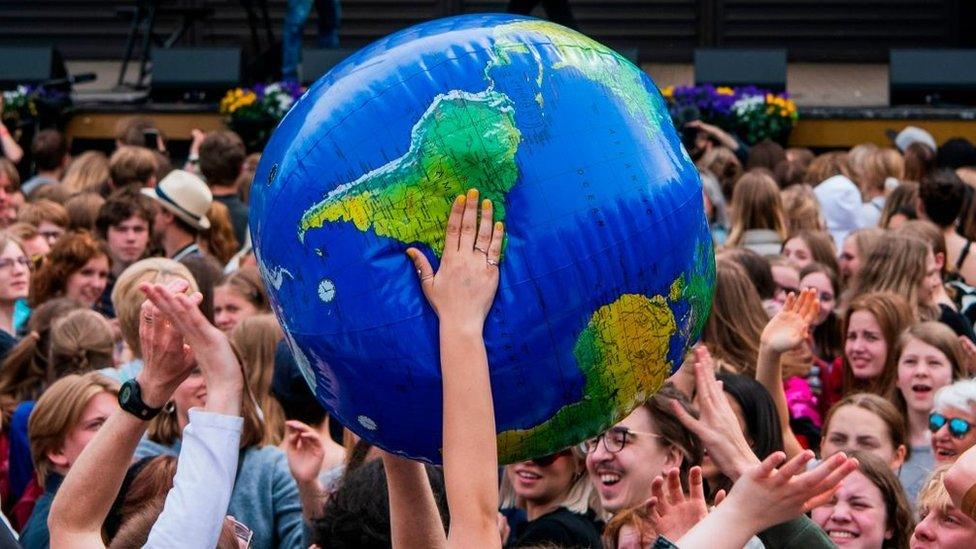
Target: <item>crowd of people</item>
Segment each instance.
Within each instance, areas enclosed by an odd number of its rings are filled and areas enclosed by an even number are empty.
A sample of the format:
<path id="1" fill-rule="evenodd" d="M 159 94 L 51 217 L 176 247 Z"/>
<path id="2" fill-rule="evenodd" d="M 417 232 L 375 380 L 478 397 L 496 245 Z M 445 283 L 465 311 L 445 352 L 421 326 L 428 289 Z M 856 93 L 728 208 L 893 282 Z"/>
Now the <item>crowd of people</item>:
<path id="1" fill-rule="evenodd" d="M 63 134 L 41 130 L 25 152 L 0 138 L 0 508 L 0 546 L 45 547 L 616 547 L 772 547 L 976 548 L 976 250 L 976 149 L 962 138 L 939 145 L 922 128 L 906 128 L 888 149 L 869 144 L 821 154 L 765 142 L 749 147 L 720 129 L 697 122 L 688 149 L 702 176 L 704 205 L 716 246 L 714 300 L 701 340 L 660 391 L 603 434 L 553 454 L 499 467 L 483 327 L 497 288 L 504 228 L 475 188 L 456 199 L 446 224 L 444 254 L 436 272 L 420 251 L 408 249 L 421 288 L 439 319 L 443 390 L 443 467 L 428 466 L 386 453 L 329 420 L 285 344 L 251 250 L 246 199 L 257 161 L 233 131 L 195 132 L 188 160 L 175 168 L 162 139 L 150 149 L 143 138 L 153 120 L 132 117 L 120 123 L 113 154 L 90 151 L 72 157 Z M 33 159 L 30 178 L 20 179 L 23 156 Z"/>

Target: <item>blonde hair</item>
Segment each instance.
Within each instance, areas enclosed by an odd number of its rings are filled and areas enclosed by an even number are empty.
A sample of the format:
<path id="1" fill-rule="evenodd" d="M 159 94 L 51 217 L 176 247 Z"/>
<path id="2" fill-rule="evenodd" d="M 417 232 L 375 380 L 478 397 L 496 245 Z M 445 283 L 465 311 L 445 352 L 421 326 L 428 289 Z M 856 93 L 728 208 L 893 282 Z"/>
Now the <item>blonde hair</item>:
<path id="1" fill-rule="evenodd" d="M 925 242 L 916 238 L 900 234 L 886 234 L 880 240 L 867 258 L 852 282 L 852 295 L 858 296 L 872 292 L 889 292 L 905 297 L 914 312 L 915 317 L 920 320 L 928 320 L 935 315 L 932 306 L 922 302 L 919 290 L 926 273 L 926 261 L 930 248 Z"/>
<path id="2" fill-rule="evenodd" d="M 869 169 L 870 157 L 878 151 L 877 145 L 869 142 L 853 146 L 847 153 L 847 163 L 849 176 L 860 188 L 864 188 L 863 182 Z"/>
<path id="3" fill-rule="evenodd" d="M 723 369 L 752 376 L 755 370 L 759 352 L 759 339 L 764 328 L 769 319 L 763 307 L 758 292 L 743 267 L 732 259 L 721 257 L 716 260 L 716 281 L 711 313 L 706 322 L 702 336 L 702 340 Z"/>
<path id="4" fill-rule="evenodd" d="M 112 155 L 109 161 L 110 178 L 113 186 L 117 189 L 131 185 L 136 186 L 146 186 L 156 174 L 157 166 L 156 157 L 150 150 L 140 146 L 125 145 L 118 148 Z"/>
<path id="5" fill-rule="evenodd" d="M 95 223 L 101 206 L 105 203 L 105 199 L 99 194 L 95 192 L 85 192 L 75 195 L 68 199 L 64 204 L 68 217 L 68 230 L 76 230 L 95 231 Z"/>
<path id="6" fill-rule="evenodd" d="M 284 337 L 283 331 L 273 314 L 262 314 L 242 319 L 231 332 L 230 339 L 239 353 L 247 382 L 254 392 L 264 415 L 265 433 L 261 443 L 269 445 L 278 445 L 283 438 L 285 417 L 283 409 L 277 400 L 271 394 L 271 386 L 274 369 L 274 358 L 277 345 Z"/>
<path id="7" fill-rule="evenodd" d="M 741 245 L 746 231 L 753 229 L 768 229 L 777 233 L 782 241 L 787 236 L 783 205 L 777 184 L 768 173 L 757 170 L 746 173 L 736 182 L 731 203 L 731 229 L 725 245 L 732 247 Z"/>
<path id="8" fill-rule="evenodd" d="M 599 502 L 593 487 L 586 473 L 585 456 L 577 447 L 570 448 L 572 458 L 577 471 L 563 499 L 557 505 L 577 514 L 585 514 L 591 509 L 599 511 Z M 500 483 L 499 496 L 499 508 L 524 508 L 525 502 L 515 494 L 514 487 L 506 474 L 502 474 Z M 507 465 L 506 470 L 513 465 Z"/>
<path id="9" fill-rule="evenodd" d="M 119 387 L 116 382 L 98 373 L 91 372 L 83 375 L 71 374 L 60 379 L 51 385 L 39 398 L 28 422 L 28 432 L 31 451 L 39 484 L 43 487 L 47 476 L 55 465 L 50 461 L 48 454 L 59 450 L 64 443 L 66 437 L 78 421 L 85 408 L 93 397 L 104 392 L 117 397 Z"/>
<path id="10" fill-rule="evenodd" d="M 787 233 L 793 235 L 802 230 L 824 230 L 825 226 L 821 213 L 820 206 L 810 186 L 805 184 L 796 184 L 788 187 L 781 192 L 785 216 L 787 220 Z"/>
<path id="11" fill-rule="evenodd" d="M 946 514 L 956 508 L 945 486 L 944 477 L 952 465 L 951 463 L 944 463 L 936 466 L 927 478 L 916 499 L 916 507 L 920 516 L 924 516 L 933 510 Z"/>
<path id="12" fill-rule="evenodd" d="M 100 313 L 86 309 L 78 309 L 55 321 L 51 327 L 50 355 L 49 362 L 56 377 L 68 372 L 79 373 L 113 366 L 114 336 L 110 325 Z"/>
<path id="13" fill-rule="evenodd" d="M 146 297 L 137 287 L 143 282 L 164 283 L 174 278 L 182 278 L 189 283 L 188 293 L 200 291 L 192 274 L 183 264 L 167 258 L 156 257 L 144 259 L 133 263 L 120 274 L 112 291 L 111 300 L 116 313 L 124 340 L 135 357 L 141 357 L 142 353 L 139 335 L 139 316 L 141 307 Z"/>
<path id="14" fill-rule="evenodd" d="M 869 199 L 871 190 L 876 194 L 884 193 L 887 178 L 891 178 L 901 181 L 904 177 L 904 159 L 898 151 L 890 148 L 874 150 L 866 159 L 862 174 L 862 179 L 858 183 L 865 199 Z"/>
<path id="15" fill-rule="evenodd" d="M 26 222 L 38 228 L 42 222 L 46 221 L 63 228 L 67 228 L 68 224 L 68 215 L 67 211 L 63 205 L 57 202 L 46 199 L 39 199 L 25 204 L 19 209 L 17 220 L 19 222 Z"/>
<path id="16" fill-rule="evenodd" d="M 105 189 L 109 178 L 109 159 L 100 151 L 86 151 L 71 161 L 61 182 L 61 186 L 73 194 L 88 192 L 102 193 Z"/>
<path id="17" fill-rule="evenodd" d="M 847 152 L 834 151 L 822 154 L 814 158 L 807 167 L 805 181 L 812 186 L 815 187 L 824 181 L 836 175 L 842 175 L 850 177 L 850 172 L 848 166 Z"/>
<path id="18" fill-rule="evenodd" d="M 207 216 L 211 224 L 209 228 L 200 232 L 199 241 L 200 247 L 219 261 L 223 267 L 234 255 L 240 247 L 234 234 L 233 225 L 228 207 L 215 199 L 208 210 Z"/>
<path id="19" fill-rule="evenodd" d="M 731 200 L 735 183 L 743 175 L 743 167 L 735 153 L 726 147 L 718 146 L 708 150 L 696 164 L 699 169 L 712 173 L 720 183 L 720 187 L 726 200 Z"/>

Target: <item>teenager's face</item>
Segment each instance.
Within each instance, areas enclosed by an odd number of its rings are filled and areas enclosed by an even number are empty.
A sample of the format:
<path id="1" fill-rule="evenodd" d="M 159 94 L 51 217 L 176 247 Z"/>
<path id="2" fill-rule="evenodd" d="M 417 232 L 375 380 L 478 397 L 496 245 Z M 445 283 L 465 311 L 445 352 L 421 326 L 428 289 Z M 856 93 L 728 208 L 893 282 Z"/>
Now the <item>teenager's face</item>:
<path id="1" fill-rule="evenodd" d="M 257 308 L 250 302 L 238 293 L 228 286 L 219 286 L 214 289 L 214 315 L 215 325 L 224 332 L 229 332 L 243 319 L 254 315 L 258 312 Z"/>
<path id="2" fill-rule="evenodd" d="M 931 442 L 936 462 L 953 463 L 960 455 L 976 444 L 976 416 L 971 409 L 965 410 L 952 407 L 934 410 L 948 419 L 945 424 L 937 431 L 932 434 Z M 955 437 L 950 430 L 950 423 L 951 419 L 960 419 L 968 423 L 972 427 L 961 437 Z"/>
<path id="3" fill-rule="evenodd" d="M 199 368 L 195 368 L 191 373 L 177 388 L 172 397 L 178 416 L 181 431 L 188 421 L 188 410 L 195 407 L 202 407 L 206 406 L 207 389 L 205 377 Z"/>
<path id="4" fill-rule="evenodd" d="M 860 270 L 861 264 L 860 252 L 857 248 L 855 237 L 849 235 L 843 242 L 841 253 L 838 260 L 840 275 L 844 281 L 851 280 L 856 273 Z"/>
<path id="5" fill-rule="evenodd" d="M 86 446 L 91 441 L 108 418 L 118 407 L 116 395 L 106 392 L 100 392 L 91 398 L 83 410 L 77 422 L 68 433 L 61 448 L 58 452 L 49 456 L 52 461 L 61 472 L 67 471 L 77 460 Z"/>
<path id="6" fill-rule="evenodd" d="M 837 297 L 835 293 L 830 279 L 826 274 L 819 272 L 813 272 L 802 278 L 800 284 L 800 289 L 812 288 L 816 290 L 820 300 L 820 308 L 818 316 L 814 324 L 818 326 L 823 323 L 826 319 L 835 309 Z"/>
<path id="7" fill-rule="evenodd" d="M 0 255 L 0 261 L 7 265 L 0 267 L 0 302 L 9 303 L 28 296 L 31 272 L 29 266 L 23 262 L 29 260 L 19 246 L 12 242 L 8 242 Z"/>
<path id="8" fill-rule="evenodd" d="M 79 301 L 90 307 L 96 303 L 106 288 L 109 269 L 109 264 L 107 256 L 97 256 L 89 261 L 80 269 L 69 275 L 65 285 L 65 296 Z"/>
<path id="9" fill-rule="evenodd" d="M 541 464 L 535 461 L 526 461 L 513 464 L 506 467 L 506 474 L 514 489 L 516 495 L 535 505 L 543 506 L 563 501 L 575 482 L 584 471 L 585 466 L 577 463 L 577 460 L 570 451 L 556 454 L 555 460 L 547 464 Z"/>
<path id="10" fill-rule="evenodd" d="M 612 513 L 640 504 L 650 497 L 650 483 L 660 474 L 680 465 L 682 460 L 680 452 L 664 443 L 650 414 L 644 407 L 640 407 L 604 435 L 618 438 L 625 429 L 628 433 L 624 447 L 616 452 L 608 452 L 605 439 L 601 439 L 594 450 L 587 455 L 586 464 L 590 479 L 597 491 L 604 509 Z"/>
<path id="11" fill-rule="evenodd" d="M 851 314 L 845 340 L 845 355 L 854 377 L 860 380 L 870 380 L 880 376 L 884 368 L 887 357 L 888 347 L 880 326 L 873 314 L 865 310 L 857 310 Z"/>
<path id="12" fill-rule="evenodd" d="M 832 416 L 824 434 L 821 449 L 822 458 L 826 458 L 839 452 L 847 452 L 858 450 L 874 454 L 895 469 L 901 465 L 904 460 L 905 448 L 892 441 L 891 433 L 886 423 L 877 415 L 859 406 L 845 405 L 837 409 Z"/>
<path id="13" fill-rule="evenodd" d="M 919 296 L 922 301 L 928 303 L 934 303 L 934 298 L 935 294 L 942 282 L 939 266 L 931 249 L 927 252 L 926 261 L 926 271 L 919 290 Z"/>
<path id="14" fill-rule="evenodd" d="M 106 237 L 108 247 L 115 261 L 121 265 L 128 265 L 140 259 L 145 252 L 149 242 L 149 222 L 138 215 L 134 215 L 116 225 L 108 226 Z"/>
<path id="15" fill-rule="evenodd" d="M 785 243 L 782 254 L 786 259 L 792 263 L 797 270 L 801 270 L 813 261 L 812 251 L 806 242 L 801 238 L 795 237 L 790 239 Z"/>
<path id="16" fill-rule="evenodd" d="M 881 490 L 859 471 L 855 471 L 844 479 L 834 496 L 826 505 L 815 508 L 812 512 L 812 520 L 818 524 L 838 547 L 846 549 L 877 549 L 883 546 L 884 541 L 892 536 L 893 532 L 886 530 L 887 519 L 885 502 Z"/>
<path id="17" fill-rule="evenodd" d="M 911 549 L 971 549 L 976 546 L 976 522 L 952 505 L 946 510 L 920 508 L 920 521 L 917 525 L 910 543 Z"/>
<path id="18" fill-rule="evenodd" d="M 897 386 L 906 402 L 908 409 L 914 412 L 927 414 L 933 407 L 934 394 L 941 388 L 951 384 L 953 380 L 953 370 L 951 362 L 941 350 L 917 338 L 911 338 L 905 345 L 899 358 L 898 369 Z"/>

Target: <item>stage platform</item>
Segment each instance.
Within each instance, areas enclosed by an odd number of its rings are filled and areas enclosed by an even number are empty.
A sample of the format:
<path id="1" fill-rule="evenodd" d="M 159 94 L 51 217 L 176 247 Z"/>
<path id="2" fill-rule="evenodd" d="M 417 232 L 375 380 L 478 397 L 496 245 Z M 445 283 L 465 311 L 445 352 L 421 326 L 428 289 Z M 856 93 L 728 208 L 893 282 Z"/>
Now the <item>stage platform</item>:
<path id="1" fill-rule="evenodd" d="M 845 148 L 867 142 L 890 146 L 885 130 L 898 130 L 907 125 L 914 125 L 928 129 L 939 143 L 953 137 L 965 137 L 976 143 L 976 108 L 888 107 L 887 66 L 876 64 L 791 64 L 787 71 L 787 89 L 799 106 L 800 121 L 791 134 L 790 145 L 820 149 Z M 93 72 L 98 76 L 95 81 L 78 87 L 74 115 L 68 124 L 67 133 L 78 140 L 113 140 L 115 125 L 119 119 L 134 115 L 151 116 L 164 134 L 172 141 L 189 141 L 191 129 L 211 130 L 223 127 L 224 119 L 219 113 L 216 105 L 184 105 L 138 102 L 139 93 L 111 91 L 109 83 L 114 83 L 120 63 L 109 61 L 69 61 L 69 73 Z M 689 64 L 666 64 L 644 63 L 641 67 L 651 75 L 659 86 L 692 84 L 693 70 Z"/>

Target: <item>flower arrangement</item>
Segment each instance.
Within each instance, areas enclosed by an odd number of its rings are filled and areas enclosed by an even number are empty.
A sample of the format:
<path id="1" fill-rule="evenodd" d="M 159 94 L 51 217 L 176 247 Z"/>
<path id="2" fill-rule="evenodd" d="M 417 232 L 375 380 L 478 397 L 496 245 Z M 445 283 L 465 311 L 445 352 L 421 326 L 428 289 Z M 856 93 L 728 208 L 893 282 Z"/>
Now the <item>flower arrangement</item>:
<path id="1" fill-rule="evenodd" d="M 281 82 L 265 85 L 259 84 L 251 88 L 237 88 L 228 90 L 220 102 L 220 113 L 228 117 L 227 125 L 242 137 L 249 152 L 261 150 L 274 129 L 298 98 L 302 95 L 303 91 L 297 83 L 289 82 Z"/>
<path id="2" fill-rule="evenodd" d="M 71 108 L 71 100 L 69 95 L 61 89 L 22 85 L 13 90 L 2 92 L 2 112 L 0 116 L 3 122 L 13 129 L 36 124 L 41 127 L 60 126 L 66 121 Z"/>
<path id="3" fill-rule="evenodd" d="M 798 113 L 794 102 L 785 94 L 777 94 L 754 86 L 738 87 L 717 87 L 710 85 L 695 86 L 667 87 L 661 90 L 676 126 L 681 127 L 690 120 L 698 119 L 736 134 L 750 145 L 768 138 L 784 144 L 798 118 Z"/>

